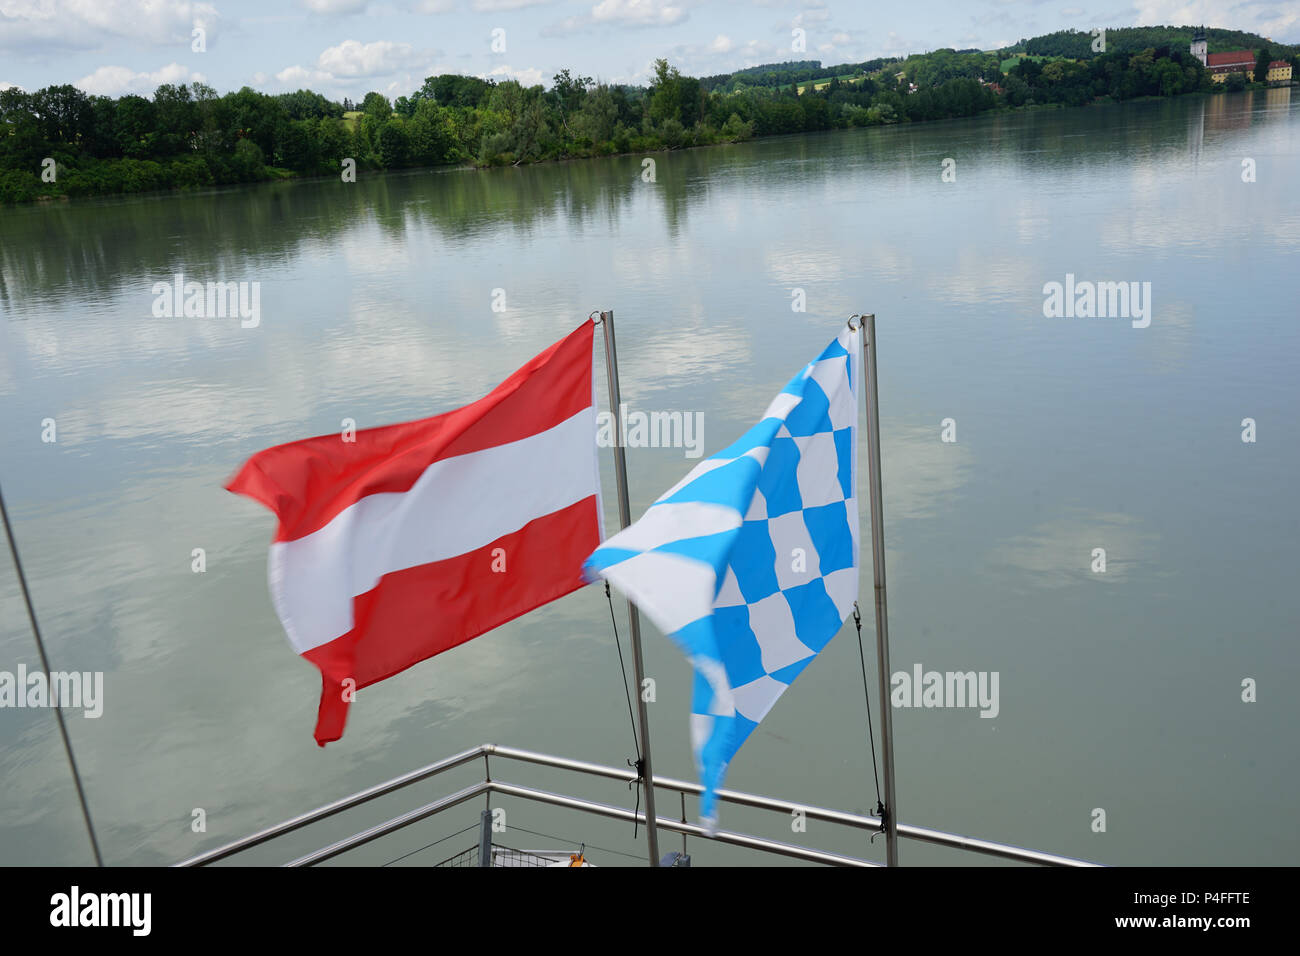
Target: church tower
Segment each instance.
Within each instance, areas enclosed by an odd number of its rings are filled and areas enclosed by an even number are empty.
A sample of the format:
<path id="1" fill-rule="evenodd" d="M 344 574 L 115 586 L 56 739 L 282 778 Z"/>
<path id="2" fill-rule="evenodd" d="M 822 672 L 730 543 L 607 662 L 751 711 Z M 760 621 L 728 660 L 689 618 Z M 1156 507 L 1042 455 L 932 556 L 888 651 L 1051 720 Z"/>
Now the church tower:
<path id="1" fill-rule="evenodd" d="M 1207 44 L 1205 31 L 1203 26 L 1198 29 L 1190 46 L 1190 53 L 1200 61 L 1204 67 L 1207 63 Z"/>

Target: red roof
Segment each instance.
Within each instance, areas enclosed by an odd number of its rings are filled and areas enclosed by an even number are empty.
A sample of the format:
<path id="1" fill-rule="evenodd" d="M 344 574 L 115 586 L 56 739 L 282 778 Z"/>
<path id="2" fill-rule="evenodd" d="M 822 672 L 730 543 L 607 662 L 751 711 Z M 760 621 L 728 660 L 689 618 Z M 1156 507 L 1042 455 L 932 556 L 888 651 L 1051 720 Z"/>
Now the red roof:
<path id="1" fill-rule="evenodd" d="M 1248 50 L 1242 50 L 1223 53 L 1208 54 L 1207 61 L 1207 67 L 1225 66 L 1246 63 L 1254 64 L 1255 56 Z"/>
<path id="2" fill-rule="evenodd" d="M 1269 68 L 1272 69 L 1284 68 L 1289 65 L 1287 61 L 1279 60 L 1274 60 L 1269 63 Z"/>

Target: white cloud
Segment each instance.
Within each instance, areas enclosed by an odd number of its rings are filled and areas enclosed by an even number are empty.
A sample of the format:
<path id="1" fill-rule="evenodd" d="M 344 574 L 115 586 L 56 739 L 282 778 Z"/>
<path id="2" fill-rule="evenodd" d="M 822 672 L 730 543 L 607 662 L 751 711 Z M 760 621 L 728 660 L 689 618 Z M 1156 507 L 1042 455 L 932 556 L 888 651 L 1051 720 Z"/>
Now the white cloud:
<path id="1" fill-rule="evenodd" d="M 358 13 L 363 11 L 368 4 L 369 0 L 302 0 L 303 6 L 312 12 L 324 15 L 336 15 Z"/>
<path id="2" fill-rule="evenodd" d="M 674 47 L 669 51 L 669 59 L 685 73 L 697 76 L 722 72 L 727 68 L 745 67 L 777 61 L 787 57 L 789 50 L 787 45 L 760 42 L 752 39 L 739 44 L 729 36 L 720 35 L 706 45 L 687 44 Z M 651 60 L 643 70 L 629 77 L 615 78 L 617 82 L 625 82 L 637 84 L 648 82 L 653 75 L 653 64 Z"/>
<path id="3" fill-rule="evenodd" d="M 530 68 L 522 70 L 516 70 L 508 66 L 500 66 L 485 74 L 484 78 L 495 78 L 515 80 L 523 86 L 528 87 L 540 84 L 544 84 L 545 76 L 538 68 Z"/>
<path id="4" fill-rule="evenodd" d="M 457 4 L 457 0 L 420 0 L 415 7 L 416 12 L 424 14 L 440 14 L 454 10 Z"/>
<path id="5" fill-rule="evenodd" d="M 665 26 L 682 22 L 688 15 L 686 9 L 668 0 L 602 0 L 591 9 L 591 15 L 594 22 L 601 23 L 615 23 L 639 26 Z"/>
<path id="6" fill-rule="evenodd" d="M 118 96 L 129 93 L 151 95 L 160 84 L 188 84 L 192 82 L 206 82 L 206 76 L 174 62 L 152 72 L 137 72 L 123 66 L 103 66 L 73 84 L 90 95 Z"/>
<path id="7" fill-rule="evenodd" d="M 295 64 L 275 74 L 275 79 L 287 87 L 315 89 L 330 84 L 336 83 L 336 79 L 330 74 L 315 70 L 311 70 Z"/>
<path id="8" fill-rule="evenodd" d="M 0 92 L 9 89 L 23 89 L 16 84 L 3 81 L 0 81 Z"/>
<path id="9" fill-rule="evenodd" d="M 601 0 L 590 8 L 590 14 L 570 16 L 546 26 L 540 31 L 541 35 L 549 37 L 566 36 L 585 31 L 597 25 L 640 27 L 669 26 L 684 21 L 689 14 L 685 6 L 670 0 Z M 514 2 L 514 0 L 476 0 L 475 9 L 480 2 Z"/>
<path id="10" fill-rule="evenodd" d="M 410 44 L 381 41 L 363 44 L 355 40 L 347 40 L 337 46 L 326 49 L 318 56 L 317 65 L 320 71 L 340 77 L 369 77 L 394 72 L 409 64 L 414 53 Z"/>
<path id="11" fill-rule="evenodd" d="M 473 0 L 472 7 L 476 12 L 492 12 L 521 9 L 527 7 L 540 5 L 551 2 L 551 0 Z"/>
<path id="12" fill-rule="evenodd" d="M 1146 528 L 1139 519 L 1130 515 L 1114 513 L 1087 513 L 1078 510 L 1072 515 L 1039 525 L 1027 533 L 1004 541 L 992 549 L 988 562 L 991 567 L 1023 577 L 1027 573 L 1032 576 L 1035 584 L 1048 587 L 1077 586 L 1086 581 L 1101 585 L 1116 584 L 1146 563 L 1158 540 L 1158 535 Z M 1093 549 L 1103 542 L 1106 553 L 1106 573 L 1092 573 Z"/>
<path id="13" fill-rule="evenodd" d="M 830 12 L 824 8 L 807 9 L 794 17 L 793 26 L 800 26 L 815 23 L 822 23 L 827 22 L 830 18 Z M 789 25 L 785 24 L 781 24 L 780 29 L 788 29 Z"/>
<path id="14" fill-rule="evenodd" d="M 386 88 L 390 92 L 408 93 L 412 77 L 402 72 L 418 66 L 427 66 L 428 58 L 437 51 L 417 51 L 410 44 L 387 41 L 363 42 L 348 40 L 322 51 L 314 66 L 291 65 L 276 73 L 274 78 L 286 88 L 307 88 L 323 92 L 338 91 L 357 79 L 388 81 L 385 88 L 382 82 L 371 85 L 372 89 Z M 397 74 L 403 74 L 401 81 L 397 80 Z"/>
<path id="15" fill-rule="evenodd" d="M 199 25 L 205 29 L 210 43 L 221 16 L 211 3 L 196 3 L 189 0 L 0 0 L 0 19 L 5 25 L 0 34 L 0 47 L 20 48 L 29 53 L 42 47 L 95 49 L 102 47 L 107 37 L 129 37 L 152 45 L 189 46 L 192 28 Z"/>

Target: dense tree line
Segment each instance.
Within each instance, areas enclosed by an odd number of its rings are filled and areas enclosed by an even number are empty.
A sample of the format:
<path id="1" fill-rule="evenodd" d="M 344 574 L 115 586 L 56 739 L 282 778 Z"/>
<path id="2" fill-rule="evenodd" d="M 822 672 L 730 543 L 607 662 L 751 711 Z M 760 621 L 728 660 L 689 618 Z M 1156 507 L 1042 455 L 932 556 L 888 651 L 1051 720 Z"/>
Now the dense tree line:
<path id="1" fill-rule="evenodd" d="M 730 73 L 700 78 L 701 86 L 705 91 L 731 93 L 751 87 L 782 88 L 804 83 L 841 76 L 859 76 L 878 71 L 888 64 L 902 61 L 897 58 L 878 58 L 866 62 L 825 67 L 818 61 L 792 61 L 776 64 L 768 64 L 747 68 Z"/>
<path id="2" fill-rule="evenodd" d="M 1164 48 L 1160 50 L 1147 49 L 1135 54 L 1110 52 L 1081 61 L 1063 59 L 1041 62 L 1028 58 L 1020 59 L 1009 71 L 1004 82 L 1007 103 L 1011 106 L 1054 103 L 1075 106 L 1103 97 L 1122 100 L 1143 96 L 1169 96 L 1187 92 L 1208 91 L 1213 87 L 1208 72 L 1189 52 Z"/>
<path id="3" fill-rule="evenodd" d="M 991 82 L 1000 82 L 1002 75 L 1000 67 L 1001 57 L 996 53 L 984 53 L 980 51 L 957 51 L 945 48 L 923 55 L 910 57 L 894 69 L 904 73 L 908 81 L 922 88 L 934 87 L 947 80 L 959 78 L 981 79 Z"/>
<path id="4" fill-rule="evenodd" d="M 338 174 L 346 158 L 362 170 L 465 164 L 492 166 L 737 142 L 760 136 L 971 116 L 989 109 L 1040 104 L 1078 105 L 1101 98 L 1172 95 L 1212 88 L 1204 68 L 1182 47 L 1145 48 L 1130 54 L 1113 48 L 1106 54 L 1041 62 L 1022 57 L 1004 77 L 997 53 L 943 49 L 925 55 L 824 68 L 815 60 L 753 67 L 724 78 L 692 78 L 660 59 L 648 87 L 609 85 L 563 69 L 548 88 L 450 74 L 427 78 L 419 89 L 392 102 L 376 91 L 359 102 L 335 102 L 308 90 L 269 96 L 246 87 L 220 96 L 206 84 L 161 85 L 152 96 L 93 97 L 68 84 L 28 93 L 14 87 L 0 92 L 0 202 L 26 201 L 46 196 L 127 193 L 169 188 L 187 189 L 298 176 Z M 820 90 L 808 81 L 830 77 Z"/>
<path id="5" fill-rule="evenodd" d="M 461 163 L 491 166 L 742 141 L 759 136 L 969 115 L 998 105 L 994 94 L 970 78 L 934 71 L 934 86 L 906 97 L 905 83 L 887 73 L 851 84 L 834 81 L 820 91 L 758 86 L 727 94 L 708 91 L 661 59 L 647 88 L 603 84 L 561 70 L 549 88 L 452 75 L 429 77 L 419 89 L 392 102 L 377 92 L 368 93 L 353 112 L 309 90 L 273 96 L 246 88 L 220 96 L 204 84 L 159 87 L 154 96 L 93 97 L 69 85 L 28 93 L 13 88 L 0 93 L 0 201 L 24 201 L 44 196 L 128 193 L 167 188 L 191 188 L 302 175 L 338 174 L 343 158 L 352 158 L 359 169 L 395 169 Z"/>
<path id="6" fill-rule="evenodd" d="M 1149 49 L 1187 52 L 1197 31 L 1196 27 L 1151 26 L 1127 28 L 1106 28 L 1104 54 L 1124 53 L 1133 54 Z M 1021 41 L 1001 52 L 1005 55 L 1024 53 L 1031 55 L 1075 59 L 1088 59 L 1101 55 L 1092 49 L 1095 38 L 1089 31 L 1065 30 Z M 1259 35 L 1240 31 L 1209 27 L 1205 29 L 1208 53 L 1225 52 L 1244 49 L 1257 50 L 1264 41 Z M 1287 59 L 1300 52 L 1300 48 L 1281 46 L 1278 51 Z"/>
<path id="7" fill-rule="evenodd" d="M 348 144 L 341 105 L 306 90 L 272 96 L 246 88 L 219 97 L 212 88 L 197 82 L 189 86 L 161 85 L 151 99 L 133 94 L 116 98 L 88 95 L 72 85 L 49 87 L 30 94 L 16 88 L 0 91 L 0 201 L 23 201 L 42 195 L 85 195 L 135 192 L 166 188 L 186 188 L 271 178 L 268 164 L 302 171 L 311 152 L 334 156 L 344 155 Z"/>
<path id="8" fill-rule="evenodd" d="M 701 87 L 707 91 L 723 90 L 729 91 L 735 88 L 735 84 L 758 86 L 787 86 L 793 82 L 835 75 L 818 60 L 803 61 L 789 61 L 746 68 L 729 73 L 700 77 Z"/>

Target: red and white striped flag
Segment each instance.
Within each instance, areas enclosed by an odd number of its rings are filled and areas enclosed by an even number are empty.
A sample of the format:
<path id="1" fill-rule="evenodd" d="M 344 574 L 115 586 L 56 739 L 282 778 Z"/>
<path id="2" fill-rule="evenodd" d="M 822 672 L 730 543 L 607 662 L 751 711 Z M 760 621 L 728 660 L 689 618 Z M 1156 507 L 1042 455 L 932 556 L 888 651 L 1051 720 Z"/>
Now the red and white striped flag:
<path id="1" fill-rule="evenodd" d="M 526 364 L 485 397 L 465 407 L 427 419 L 354 432 L 355 442 L 336 434 L 279 445 L 252 456 L 226 487 L 266 505 L 279 519 L 269 558 L 270 591 L 291 646 L 321 670 L 323 685 L 315 736 L 320 745 L 341 738 L 352 691 L 386 678 L 583 586 L 582 563 L 602 540 L 592 359 L 594 322 L 589 321 Z"/>

